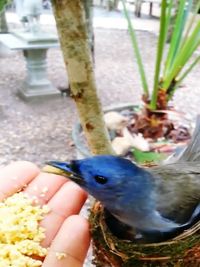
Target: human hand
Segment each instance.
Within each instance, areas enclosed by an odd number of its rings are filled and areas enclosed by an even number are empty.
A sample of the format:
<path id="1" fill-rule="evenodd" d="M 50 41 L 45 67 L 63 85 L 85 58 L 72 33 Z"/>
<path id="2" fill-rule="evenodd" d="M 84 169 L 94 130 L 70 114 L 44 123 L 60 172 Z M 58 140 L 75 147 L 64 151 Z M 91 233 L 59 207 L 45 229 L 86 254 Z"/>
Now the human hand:
<path id="1" fill-rule="evenodd" d="M 0 201 L 13 194 L 21 190 L 25 192 L 30 196 L 36 196 L 39 204 L 43 205 L 46 204 L 50 207 L 50 212 L 45 217 L 40 225 L 46 229 L 46 237 L 41 246 L 50 247 L 47 255 L 43 262 L 43 267 L 81 267 L 86 256 L 90 241 L 89 228 L 88 221 L 76 214 L 78 214 L 84 203 L 87 197 L 86 193 L 79 187 L 65 178 L 54 174 L 42 173 L 33 163 L 22 161 L 24 162 L 16 162 L 0 169 Z M 59 260 L 56 258 L 56 252 L 63 252 L 67 256 Z M 46 192 L 44 193 L 44 187 Z"/>

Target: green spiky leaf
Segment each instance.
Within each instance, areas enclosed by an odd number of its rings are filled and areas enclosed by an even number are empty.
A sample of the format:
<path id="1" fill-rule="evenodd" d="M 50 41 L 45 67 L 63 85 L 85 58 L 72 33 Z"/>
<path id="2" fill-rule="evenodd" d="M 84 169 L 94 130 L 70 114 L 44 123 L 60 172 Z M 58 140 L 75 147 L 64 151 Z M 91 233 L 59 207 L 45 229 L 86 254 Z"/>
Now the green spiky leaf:
<path id="1" fill-rule="evenodd" d="M 140 164 L 150 164 L 157 163 L 164 159 L 166 157 L 165 154 L 156 152 L 144 152 L 140 150 L 136 149 L 133 150 L 133 155 L 135 159 L 136 162 Z"/>

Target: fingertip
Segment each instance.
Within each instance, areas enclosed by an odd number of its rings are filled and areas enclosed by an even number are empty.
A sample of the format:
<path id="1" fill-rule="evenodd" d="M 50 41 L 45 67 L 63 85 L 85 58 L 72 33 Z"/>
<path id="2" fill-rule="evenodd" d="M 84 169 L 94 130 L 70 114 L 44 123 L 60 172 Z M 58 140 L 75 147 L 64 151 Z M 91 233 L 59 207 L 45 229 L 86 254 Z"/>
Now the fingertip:
<path id="1" fill-rule="evenodd" d="M 79 214 L 79 213 L 85 202 L 87 197 L 87 194 L 78 186 L 74 183 L 69 181 L 64 184 L 54 195 L 50 200 L 48 204 L 50 211 L 47 215 L 42 221 L 41 224 L 46 230 L 46 238 L 43 240 L 42 245 L 46 247 L 48 247 L 52 241 L 62 225 L 63 225 L 67 218 L 75 214 Z M 47 193 L 50 193 L 50 189 L 49 192 Z"/>
<path id="2" fill-rule="evenodd" d="M 21 190 L 26 186 L 38 175 L 40 171 L 38 167 L 34 164 L 30 162 L 26 161 L 18 161 L 10 164 L 0 169 L 0 200 L 3 200 L 4 198 L 9 196 L 16 192 L 20 191 Z"/>
<path id="3" fill-rule="evenodd" d="M 61 229 L 61 233 L 67 233 L 68 235 L 69 241 L 71 245 L 67 247 L 67 253 L 71 255 L 76 259 L 77 259 L 81 262 L 84 262 L 89 246 L 90 242 L 90 233 L 89 224 L 87 220 L 79 215 L 70 215 L 65 221 Z"/>
<path id="4" fill-rule="evenodd" d="M 74 182 L 73 181 L 69 181 L 68 183 L 68 187 L 69 185 L 72 191 L 76 191 L 79 192 L 79 193 L 82 197 L 85 201 L 86 200 L 88 196 L 87 192 L 85 191 L 78 185 Z"/>
<path id="5" fill-rule="evenodd" d="M 63 227 L 64 229 L 67 228 L 72 230 L 76 229 L 75 233 L 76 235 L 78 231 L 79 238 L 81 234 L 84 238 L 87 234 L 87 236 L 90 240 L 90 228 L 88 220 L 83 217 L 82 217 L 79 215 L 71 215 L 66 219 L 64 224 Z"/>
<path id="6" fill-rule="evenodd" d="M 30 170 L 33 174 L 34 172 L 36 176 L 40 171 L 39 167 L 35 164 L 29 161 L 25 161 L 21 160 L 22 161 L 16 161 L 11 163 L 7 166 L 5 168 L 21 169 L 25 171 L 26 170 L 30 172 Z"/>
<path id="7" fill-rule="evenodd" d="M 72 215 L 66 219 L 59 231 L 52 244 L 50 248 L 49 253 L 44 262 L 44 267 L 49 266 L 57 266 L 61 267 L 68 266 L 79 267 L 83 266 L 84 260 L 85 260 L 90 243 L 90 239 L 89 224 L 87 220 L 79 215 Z M 62 253 L 66 256 L 61 260 L 56 259 L 56 253 Z"/>

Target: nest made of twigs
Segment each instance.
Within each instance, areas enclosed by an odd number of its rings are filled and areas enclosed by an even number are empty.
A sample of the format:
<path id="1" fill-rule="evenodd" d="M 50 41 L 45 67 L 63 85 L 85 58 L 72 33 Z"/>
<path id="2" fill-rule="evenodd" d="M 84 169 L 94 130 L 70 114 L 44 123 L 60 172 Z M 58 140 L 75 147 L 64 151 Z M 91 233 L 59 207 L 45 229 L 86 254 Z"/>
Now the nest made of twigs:
<path id="1" fill-rule="evenodd" d="M 105 221 L 105 214 L 104 209 L 100 203 L 96 201 L 91 211 L 90 220 L 93 239 L 94 263 L 97 267 L 136 267 L 140 266 L 144 267 L 157 267 L 161 266 L 170 267 L 174 266 L 177 267 L 200 267 L 200 222 L 199 222 L 189 229 L 174 238 L 164 242 L 159 243 L 141 244 L 137 244 L 131 241 L 118 239 L 109 229 Z"/>

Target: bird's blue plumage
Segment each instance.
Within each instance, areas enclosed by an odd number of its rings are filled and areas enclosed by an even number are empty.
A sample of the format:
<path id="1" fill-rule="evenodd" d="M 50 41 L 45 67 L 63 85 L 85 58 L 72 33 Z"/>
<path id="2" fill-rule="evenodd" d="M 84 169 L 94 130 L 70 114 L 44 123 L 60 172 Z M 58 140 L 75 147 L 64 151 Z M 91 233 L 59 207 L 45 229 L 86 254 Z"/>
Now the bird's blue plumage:
<path id="1" fill-rule="evenodd" d="M 102 202 L 107 209 L 118 219 L 122 222 L 138 230 L 153 231 L 167 231 L 179 225 L 165 218 L 163 218 L 156 209 L 156 195 L 154 190 L 155 186 L 155 180 L 152 174 L 146 170 L 139 167 L 135 164 L 128 160 L 120 157 L 109 155 L 100 155 L 98 156 L 92 157 L 85 159 L 72 161 L 70 165 L 63 163 L 54 162 L 54 166 L 66 171 L 70 168 L 72 172 L 82 178 L 83 181 L 81 185 L 86 191 Z"/>

